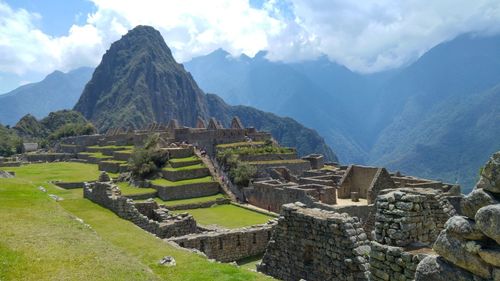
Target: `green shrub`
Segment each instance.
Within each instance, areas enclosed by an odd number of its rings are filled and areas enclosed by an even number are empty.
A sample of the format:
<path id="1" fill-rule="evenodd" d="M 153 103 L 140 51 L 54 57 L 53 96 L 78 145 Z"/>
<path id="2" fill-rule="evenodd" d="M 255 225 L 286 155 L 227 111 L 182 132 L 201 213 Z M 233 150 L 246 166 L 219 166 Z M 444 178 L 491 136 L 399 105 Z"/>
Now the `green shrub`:
<path id="1" fill-rule="evenodd" d="M 23 147 L 23 143 L 22 139 L 18 136 L 14 130 L 10 129 L 7 128 L 1 125 L 0 126 L 0 156 L 10 156 L 16 153 L 22 153 Z"/>
<path id="2" fill-rule="evenodd" d="M 239 161 L 238 162 L 236 168 L 231 169 L 230 174 L 232 178 L 234 183 L 240 186 L 248 186 L 250 179 L 252 179 L 255 175 L 257 171 L 255 166 Z"/>
<path id="3" fill-rule="evenodd" d="M 133 177 L 143 179 L 148 177 L 152 175 L 162 168 L 166 164 L 168 160 L 168 152 L 159 148 L 159 135 L 155 134 L 147 139 L 143 148 L 134 148 L 134 149 L 128 162 L 129 169 L 130 169 Z"/>
<path id="4" fill-rule="evenodd" d="M 88 135 L 95 134 L 97 131 L 95 127 L 90 123 L 83 124 L 81 123 L 70 123 L 63 125 L 49 135 L 48 139 L 52 141 L 61 139 L 62 138 L 66 137 L 84 135 Z"/>

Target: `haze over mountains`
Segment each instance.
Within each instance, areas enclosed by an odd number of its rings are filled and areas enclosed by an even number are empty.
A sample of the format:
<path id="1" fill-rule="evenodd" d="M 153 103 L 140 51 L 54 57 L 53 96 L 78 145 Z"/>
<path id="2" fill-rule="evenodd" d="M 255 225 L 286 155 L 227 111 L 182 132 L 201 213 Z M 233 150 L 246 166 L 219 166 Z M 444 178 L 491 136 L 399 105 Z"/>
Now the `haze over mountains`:
<path id="1" fill-rule="evenodd" d="M 204 90 L 217 93 L 230 103 L 241 103 L 295 118 L 300 122 L 317 130 L 334 149 L 342 162 L 388 166 L 412 174 L 451 181 L 457 181 L 470 188 L 475 180 L 478 168 L 490 154 L 500 148 L 500 94 L 498 86 L 500 82 L 500 36 L 486 37 L 462 36 L 449 42 L 439 45 L 422 56 L 419 60 L 404 68 L 382 73 L 364 75 L 356 73 L 323 57 L 313 61 L 294 63 L 271 62 L 265 59 L 265 53 L 260 53 L 253 58 L 242 56 L 234 58 L 221 49 L 206 56 L 193 59 L 185 65 Z"/>
<path id="2" fill-rule="evenodd" d="M 112 46 L 95 72 L 76 108 L 103 129 L 119 125 L 138 125 L 157 120 L 165 123 L 173 116 L 192 126 L 197 116 L 215 116 L 227 124 L 233 115 L 238 115 L 247 124 L 271 131 L 285 145 L 299 144 L 299 151 L 306 152 L 317 151 L 333 155 L 318 135 L 289 118 L 284 118 L 243 106 L 228 106 L 220 97 L 202 92 L 215 93 L 231 104 L 242 104 L 296 119 L 304 125 L 316 129 L 337 154 L 342 162 L 387 166 L 392 170 L 400 170 L 406 173 L 460 183 L 466 187 L 471 187 L 476 178 L 478 168 L 492 152 L 500 149 L 500 43 L 500 36 L 486 37 L 462 36 L 434 48 L 407 67 L 387 72 L 365 75 L 356 73 L 323 57 L 316 60 L 297 63 L 271 62 L 265 58 L 265 52 L 260 52 L 253 58 L 244 55 L 234 58 L 222 49 L 184 64 L 193 77 L 175 62 L 161 37 L 151 36 L 152 49 L 144 49 L 139 39 L 119 41 Z M 49 75 L 44 81 L 21 87 L 0 98 L 0 123 L 14 124 L 23 114 L 31 113 L 40 118 L 57 109 L 73 107 L 90 75 L 79 75 L 80 90 L 62 91 L 69 94 L 58 95 L 56 89 L 65 83 L 48 84 L 57 73 Z M 36 102 L 53 96 L 58 96 L 39 107 Z M 24 106 L 4 106 L 4 100 Z M 160 95 L 165 92 L 177 94 Z"/>

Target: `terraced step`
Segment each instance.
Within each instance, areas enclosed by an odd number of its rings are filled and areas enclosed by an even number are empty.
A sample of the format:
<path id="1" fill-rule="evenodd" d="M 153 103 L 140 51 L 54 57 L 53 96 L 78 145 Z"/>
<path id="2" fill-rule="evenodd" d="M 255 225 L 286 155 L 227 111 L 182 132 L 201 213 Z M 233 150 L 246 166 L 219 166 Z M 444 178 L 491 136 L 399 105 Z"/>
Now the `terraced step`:
<path id="1" fill-rule="evenodd" d="M 164 179 L 158 179 L 151 181 L 151 185 L 158 191 L 158 196 L 163 200 L 175 200 L 193 198 L 214 195 L 220 192 L 219 183 L 213 180 L 212 176 L 203 176 L 205 177 L 193 178 L 184 180 L 176 181 L 172 181 Z"/>
<path id="2" fill-rule="evenodd" d="M 191 179 L 204 177 L 210 175 L 209 169 L 202 164 L 197 164 L 193 165 L 175 168 L 170 166 L 162 169 L 161 172 L 163 178 L 170 181 L 178 181 Z"/>
<path id="3" fill-rule="evenodd" d="M 192 166 L 197 164 L 201 164 L 203 162 L 196 156 L 189 156 L 191 157 L 179 158 L 174 158 L 169 160 L 169 164 L 174 168 L 179 168 L 188 166 Z"/>
<path id="4" fill-rule="evenodd" d="M 128 168 L 128 164 L 126 161 L 110 160 L 99 161 L 98 166 L 100 171 L 104 171 L 112 173 L 119 173 L 126 172 Z"/>

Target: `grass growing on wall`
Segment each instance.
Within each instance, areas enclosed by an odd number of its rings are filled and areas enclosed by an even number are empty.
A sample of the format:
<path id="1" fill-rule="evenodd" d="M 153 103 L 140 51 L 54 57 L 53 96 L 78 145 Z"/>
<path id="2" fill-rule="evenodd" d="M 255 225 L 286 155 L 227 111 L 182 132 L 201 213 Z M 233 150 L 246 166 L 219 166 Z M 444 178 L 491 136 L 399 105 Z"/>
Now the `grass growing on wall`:
<path id="1" fill-rule="evenodd" d="M 187 166 L 175 168 L 168 166 L 164 168 L 163 169 L 167 171 L 178 171 L 193 170 L 198 169 L 205 168 L 205 165 L 201 163 L 199 164 L 198 164 Z"/>
<path id="2" fill-rule="evenodd" d="M 176 181 L 170 181 L 166 179 L 162 178 L 156 179 L 151 181 L 154 185 L 163 186 L 180 186 L 189 184 L 202 183 L 207 183 L 212 182 L 214 181 L 212 177 L 213 176 L 205 176 L 207 177 L 196 178 L 184 180 Z"/>
<path id="3" fill-rule="evenodd" d="M 208 208 L 193 209 L 182 211 L 190 213 L 200 225 L 213 225 L 215 224 L 225 228 L 238 228 L 258 224 L 263 224 L 274 217 L 269 216 L 243 208 L 231 204 L 227 205 L 218 205 Z"/>
<path id="4" fill-rule="evenodd" d="M 35 164 L 6 170 L 18 172 L 15 179 L 0 179 L 0 280 L 164 280 L 272 280 L 266 276 L 229 265 L 209 262 L 206 258 L 181 249 L 175 248 L 127 221 L 119 218 L 112 212 L 83 198 L 81 189 L 63 190 L 47 182 L 51 180 L 73 181 L 94 180 L 98 175 L 97 165 L 59 162 L 61 163 Z M 178 264 L 174 267 L 166 267 L 158 265 L 158 260 L 167 255 L 173 256 Z M 48 194 L 55 194 L 65 199 L 59 203 L 48 197 Z M 45 194 L 37 189 L 41 184 L 49 191 Z M 76 218 L 82 219 L 84 223 L 79 222 Z"/>
<path id="5" fill-rule="evenodd" d="M 141 188 L 130 185 L 126 182 L 119 182 L 115 184 L 120 188 L 122 195 L 126 196 L 129 195 L 135 195 L 146 194 L 155 193 L 156 191 L 156 189 L 150 188 Z"/>

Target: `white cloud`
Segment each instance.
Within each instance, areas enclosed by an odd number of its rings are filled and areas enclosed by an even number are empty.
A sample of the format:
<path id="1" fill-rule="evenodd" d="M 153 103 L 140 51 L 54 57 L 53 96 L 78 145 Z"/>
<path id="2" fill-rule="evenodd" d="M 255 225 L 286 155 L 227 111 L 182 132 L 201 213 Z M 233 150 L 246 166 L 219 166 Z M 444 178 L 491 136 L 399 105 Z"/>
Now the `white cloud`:
<path id="1" fill-rule="evenodd" d="M 500 0 L 365 0 L 361 1 L 341 0 L 267 0 L 260 9 L 251 7 L 247 0 L 213 0 L 209 1 L 185 0 L 181 1 L 165 0 L 92 0 L 96 7 L 95 12 L 88 15 L 85 25 L 74 25 L 70 27 L 66 36 L 54 37 L 42 32 L 37 26 L 41 16 L 22 9 L 14 10 L 0 0 L 0 72 L 21 74 L 31 72 L 46 73 L 56 70 L 68 70 L 81 66 L 96 65 L 110 44 L 138 24 L 152 25 L 161 32 L 177 60 L 185 61 L 195 56 L 202 55 L 221 47 L 235 55 L 243 53 L 251 56 L 260 50 L 267 49 L 269 59 L 289 61 L 313 58 L 323 53 L 352 69 L 363 72 L 371 72 L 400 66 L 415 59 L 433 46 L 467 32 L 497 32 L 500 27 Z"/>
<path id="2" fill-rule="evenodd" d="M 330 58 L 355 70 L 363 72 L 372 72 L 397 67 L 416 59 L 428 50 L 440 43 L 452 39 L 458 35 L 471 32 L 484 32 L 495 33 L 500 30 L 500 1 L 496 0 L 425 0 L 365 0 L 361 1 L 339 0 L 289 0 L 293 5 L 293 11 L 296 17 L 294 22 L 311 37 L 316 39 L 315 48 L 319 52 L 327 54 Z"/>

